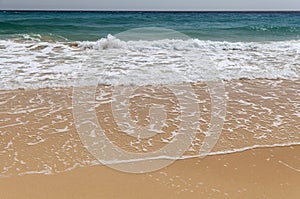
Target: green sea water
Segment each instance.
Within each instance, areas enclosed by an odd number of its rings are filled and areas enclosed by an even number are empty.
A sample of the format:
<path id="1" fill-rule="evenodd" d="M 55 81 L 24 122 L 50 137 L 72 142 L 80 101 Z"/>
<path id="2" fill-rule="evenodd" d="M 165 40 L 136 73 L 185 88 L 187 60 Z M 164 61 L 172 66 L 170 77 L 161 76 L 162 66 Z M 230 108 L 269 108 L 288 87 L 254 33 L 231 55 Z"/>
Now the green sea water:
<path id="1" fill-rule="evenodd" d="M 94 41 L 111 34 L 113 35 L 133 28 L 150 27 L 159 27 L 172 29 L 183 33 L 191 37 L 202 40 L 233 41 L 275 41 L 296 40 L 300 40 L 300 12 L 32 12 L 0 11 L 0 38 L 2 39 L 19 37 L 24 34 L 33 36 L 40 35 L 46 39 L 76 41 Z"/>

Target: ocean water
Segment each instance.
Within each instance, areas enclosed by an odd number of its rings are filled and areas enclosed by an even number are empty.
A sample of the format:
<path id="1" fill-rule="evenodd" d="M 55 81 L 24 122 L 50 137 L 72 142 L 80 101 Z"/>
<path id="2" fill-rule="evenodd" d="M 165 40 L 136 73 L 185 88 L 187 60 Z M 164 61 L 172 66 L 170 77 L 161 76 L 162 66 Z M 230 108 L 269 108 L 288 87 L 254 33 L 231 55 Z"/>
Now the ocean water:
<path id="1" fill-rule="evenodd" d="M 0 16 L 0 84 L 2 89 L 51 86 L 70 86 L 81 76 L 85 76 L 82 72 L 83 68 L 93 68 L 93 73 L 99 80 L 99 84 L 140 84 L 167 83 L 180 81 L 189 82 L 217 79 L 260 78 L 299 78 L 300 26 L 300 12 L 231 13 L 214 12 L 210 13 L 196 12 L 15 12 L 1 11 Z M 152 28 L 156 28 L 157 39 L 147 40 L 140 36 L 148 32 Z M 141 28 L 145 30 L 131 35 L 130 39 L 124 39 L 124 33 L 130 31 Z M 173 31 L 160 38 L 161 30 L 176 31 L 175 35 L 181 34 L 179 38 L 175 37 Z M 152 31 L 147 36 L 153 37 Z M 203 63 L 209 59 L 209 64 Z"/>
<path id="2" fill-rule="evenodd" d="M 0 32 L 1 38 L 18 37 L 23 34 L 32 35 L 40 35 L 47 38 L 55 40 L 80 41 L 95 41 L 101 38 L 105 37 L 109 34 L 113 35 L 126 30 L 134 28 L 149 27 L 160 27 L 167 28 L 182 32 L 192 38 L 196 38 L 200 40 L 225 41 L 275 41 L 300 40 L 300 12 L 290 12 L 284 13 L 280 12 L 262 13 L 239 13 L 215 12 L 211 13 L 195 12 L 116 12 L 0 12 Z"/>

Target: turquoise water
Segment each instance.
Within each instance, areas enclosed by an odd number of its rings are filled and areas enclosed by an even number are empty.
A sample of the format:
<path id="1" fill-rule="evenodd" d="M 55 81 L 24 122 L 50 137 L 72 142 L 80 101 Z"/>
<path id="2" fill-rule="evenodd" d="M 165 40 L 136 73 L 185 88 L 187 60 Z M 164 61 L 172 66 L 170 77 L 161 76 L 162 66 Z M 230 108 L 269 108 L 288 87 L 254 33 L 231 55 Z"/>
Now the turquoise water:
<path id="1" fill-rule="evenodd" d="M 33 35 L 38 34 L 56 40 L 81 41 L 87 40 L 94 41 L 111 34 L 116 34 L 133 28 L 148 27 L 160 27 L 173 29 L 181 32 L 193 38 L 197 38 L 201 40 L 234 41 L 275 41 L 300 40 L 300 12 L 229 12 L 153 12 L 16 12 L 0 11 L 0 38 L 11 38 L 18 37 L 23 34 Z"/>
<path id="2" fill-rule="evenodd" d="M 83 76 L 83 68 L 87 67 L 93 71 L 90 75 L 99 79 L 99 84 L 112 85 L 135 84 L 139 85 L 205 81 L 210 80 L 228 80 L 244 78 L 253 79 L 260 78 L 277 79 L 275 78 L 291 79 L 300 78 L 300 12 L 266 12 L 262 13 L 198 12 L 0 12 L 0 88 L 6 89 L 72 86 L 76 79 Z M 178 32 L 170 31 L 169 29 L 176 30 L 189 36 L 190 38 L 177 37 Z M 148 27 L 157 27 L 153 29 Z"/>

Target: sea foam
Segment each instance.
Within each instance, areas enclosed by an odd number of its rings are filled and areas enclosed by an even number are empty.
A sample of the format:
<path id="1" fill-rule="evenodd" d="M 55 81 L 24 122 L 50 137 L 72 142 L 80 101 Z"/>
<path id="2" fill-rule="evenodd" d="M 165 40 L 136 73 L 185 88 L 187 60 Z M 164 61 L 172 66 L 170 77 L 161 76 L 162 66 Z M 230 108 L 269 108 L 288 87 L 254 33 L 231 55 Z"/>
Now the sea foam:
<path id="1" fill-rule="evenodd" d="M 252 79 L 261 78 L 275 79 L 279 78 L 288 79 L 299 78 L 300 64 L 300 41 L 256 42 L 232 42 L 206 41 L 197 39 L 179 40 L 168 39 L 151 41 L 123 41 L 113 36 L 109 35 L 97 41 L 73 42 L 57 42 L 40 40 L 37 36 L 32 39 L 20 40 L 0 40 L 0 79 L 1 89 L 56 87 L 73 86 L 76 81 L 88 74 L 98 79 L 99 84 L 117 85 L 124 84 L 157 84 L 201 81 L 222 79 L 227 80 L 246 78 Z M 87 73 L 90 69 L 93 73 Z"/>

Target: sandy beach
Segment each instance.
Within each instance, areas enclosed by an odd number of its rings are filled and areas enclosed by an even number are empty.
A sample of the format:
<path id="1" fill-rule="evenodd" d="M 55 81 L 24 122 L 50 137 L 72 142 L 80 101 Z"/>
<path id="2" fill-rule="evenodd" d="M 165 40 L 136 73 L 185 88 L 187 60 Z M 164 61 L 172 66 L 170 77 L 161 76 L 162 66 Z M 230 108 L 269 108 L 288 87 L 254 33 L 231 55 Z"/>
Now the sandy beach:
<path id="1" fill-rule="evenodd" d="M 257 149 L 247 151 L 239 153 L 206 157 L 204 160 L 197 159 L 181 160 L 162 170 L 146 174 L 133 174 L 123 173 L 104 166 L 98 166 L 75 169 L 71 171 L 53 175 L 27 175 L 0 179 L 1 198 L 7 199 L 18 198 L 84 198 L 279 198 L 298 198 L 300 192 L 298 188 L 300 184 L 299 161 L 299 146 L 291 147 L 280 147 Z"/>
<path id="2" fill-rule="evenodd" d="M 201 113 L 199 124 L 199 130 L 195 135 L 195 139 L 184 154 L 185 157 L 195 157 L 175 161 L 172 165 L 157 171 L 141 174 L 124 173 L 99 164 L 96 158 L 84 147 L 76 130 L 73 117 L 72 104 L 72 88 L 50 88 L 26 90 L 0 90 L 0 136 L 1 143 L 0 164 L 0 198 L 6 199 L 15 198 L 146 198 L 298 198 L 300 192 L 298 188 L 300 184 L 300 125 L 299 120 L 300 94 L 300 80 L 276 80 L 260 79 L 252 80 L 242 79 L 225 82 L 226 100 L 226 117 L 220 137 L 210 154 L 204 158 L 196 158 L 209 125 L 211 110 L 210 94 L 205 84 L 199 82 L 192 85 L 199 99 L 199 109 Z M 167 118 L 170 124 L 164 131 L 164 135 L 156 135 L 150 138 L 142 139 L 137 142 L 137 138 L 122 133 L 113 119 L 109 98 L 111 86 L 100 86 L 96 94 L 96 111 L 99 123 L 105 130 L 106 135 L 120 148 L 132 152 L 147 153 L 161 148 L 168 143 L 168 137 L 176 128 L 178 112 L 170 110 L 176 110 L 176 100 L 171 100 L 175 97 L 161 93 L 149 101 L 167 105 Z M 132 104 L 131 115 L 135 114 L 140 125 L 148 123 L 147 116 L 149 109 L 138 108 L 143 102 L 143 98 L 135 98 Z M 105 98 L 97 98 L 103 92 L 107 94 Z"/>

